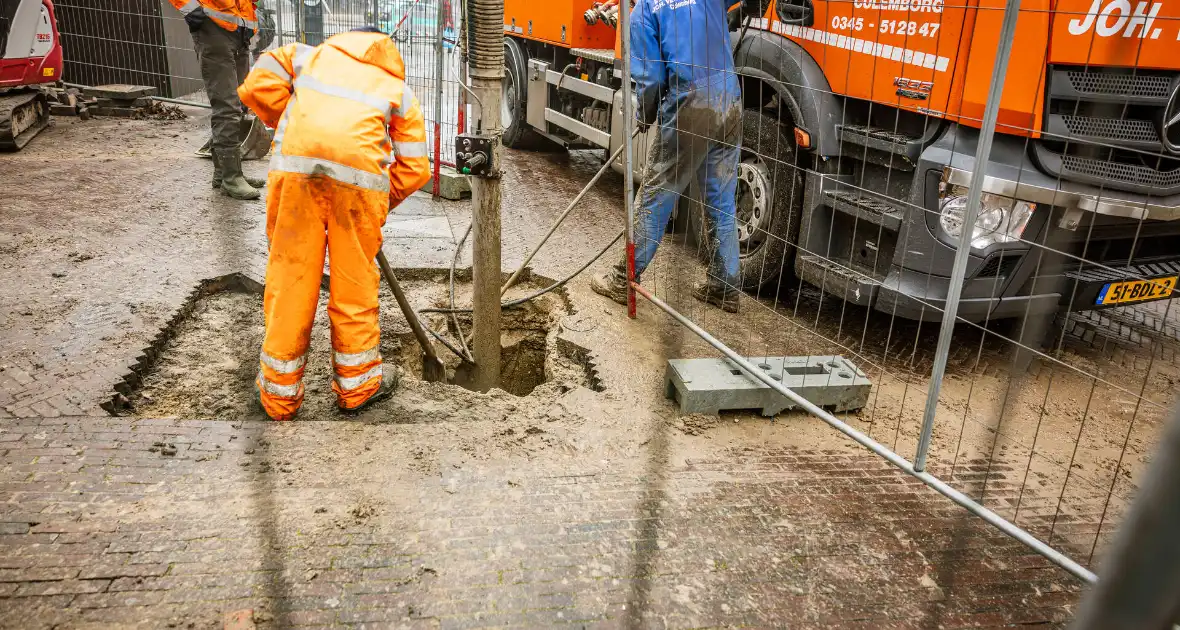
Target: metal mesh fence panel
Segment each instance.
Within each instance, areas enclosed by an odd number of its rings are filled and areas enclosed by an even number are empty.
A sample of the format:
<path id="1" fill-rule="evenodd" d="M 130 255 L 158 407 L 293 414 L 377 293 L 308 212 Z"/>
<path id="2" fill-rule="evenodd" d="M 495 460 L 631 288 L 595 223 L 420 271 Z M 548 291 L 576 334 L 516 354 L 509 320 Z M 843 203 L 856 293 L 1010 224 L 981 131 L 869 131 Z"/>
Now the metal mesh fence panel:
<path id="1" fill-rule="evenodd" d="M 742 14 L 726 16 L 734 47 L 734 68 L 672 63 L 632 50 L 632 67 L 666 62 L 669 81 L 662 106 L 638 152 L 655 138 L 645 172 L 636 173 L 634 223 L 639 289 L 782 383 L 792 375 L 766 357 L 843 355 L 873 381 L 867 406 L 857 411 L 823 411 L 906 461 L 898 466 L 935 478 L 1086 567 L 1093 565 L 1137 487 L 1180 375 L 1174 291 L 1180 270 L 1180 211 L 1175 204 L 1180 169 L 1178 71 L 1163 68 L 1158 55 L 1176 37 L 1180 24 L 1153 3 L 1132 6 L 1106 2 L 1035 3 L 845 0 L 745 2 Z M 728 75 L 740 86 L 740 139 L 732 139 L 717 93 Z M 682 9 L 707 18 L 693 3 L 640 2 L 642 19 Z M 737 315 L 718 308 L 729 291 L 741 293 Z M 683 352 L 716 357 L 713 347 L 695 342 Z M 691 111 L 696 102 L 707 103 L 720 123 Z M 737 246 L 738 273 L 726 269 L 727 250 Z"/>
<path id="2" fill-rule="evenodd" d="M 421 102 L 427 125 L 429 151 L 433 162 L 436 153 L 442 156 L 440 164 L 454 164 L 454 137 L 463 122 L 460 81 L 462 65 L 459 43 L 462 5 L 452 0 L 263 0 L 257 4 L 260 31 L 274 31 L 255 36 L 250 47 L 255 56 L 266 50 L 297 41 L 316 45 L 336 34 L 364 26 L 375 26 L 393 38 L 405 62 L 407 82 Z M 181 14 L 166 0 L 60 0 L 55 3 L 65 57 L 65 80 L 84 85 L 119 83 L 152 85 L 165 97 L 204 101 L 203 86 L 191 36 Z"/>

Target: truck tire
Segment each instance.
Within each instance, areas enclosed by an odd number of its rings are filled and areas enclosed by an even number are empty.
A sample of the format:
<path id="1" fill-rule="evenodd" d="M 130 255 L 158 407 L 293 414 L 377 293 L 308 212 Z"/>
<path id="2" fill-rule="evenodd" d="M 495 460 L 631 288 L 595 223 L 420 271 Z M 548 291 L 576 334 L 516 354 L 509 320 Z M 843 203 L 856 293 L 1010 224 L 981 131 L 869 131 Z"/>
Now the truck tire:
<path id="1" fill-rule="evenodd" d="M 553 150 L 557 145 L 540 135 L 528 125 L 526 112 L 527 100 L 527 55 L 515 39 L 505 37 L 504 42 L 505 74 L 502 84 L 501 113 L 502 141 L 504 146 L 515 149 L 535 150 L 546 149 Z"/>
<path id="2" fill-rule="evenodd" d="M 736 205 L 740 257 L 739 278 L 743 290 L 753 291 L 772 286 L 779 282 L 790 283 L 794 280 L 793 265 L 802 206 L 803 176 L 795 164 L 796 151 L 792 136 L 788 134 L 789 125 L 782 124 L 775 114 L 753 109 L 743 111 L 743 134 Z M 701 182 L 693 181 L 679 201 L 677 214 L 672 223 L 673 232 L 687 231 L 698 244 L 708 237 Z M 697 247 L 703 262 L 707 263 L 708 251 L 702 247 Z"/>
<path id="3" fill-rule="evenodd" d="M 796 149 L 789 126 L 780 121 L 780 116 L 760 110 L 747 109 L 743 113 L 743 135 L 736 208 L 740 257 L 740 279 L 743 290 L 753 291 L 779 283 L 789 283 L 794 279 L 793 269 L 803 198 L 804 184 L 801 170 L 796 166 Z"/>

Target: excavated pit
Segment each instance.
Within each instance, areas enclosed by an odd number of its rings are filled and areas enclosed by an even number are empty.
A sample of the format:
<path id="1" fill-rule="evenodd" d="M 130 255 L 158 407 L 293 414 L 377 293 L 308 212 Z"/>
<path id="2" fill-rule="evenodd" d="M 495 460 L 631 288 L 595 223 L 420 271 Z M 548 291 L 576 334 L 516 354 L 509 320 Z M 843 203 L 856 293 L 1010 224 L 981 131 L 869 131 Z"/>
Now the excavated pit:
<path id="1" fill-rule="evenodd" d="M 264 330 L 261 287 L 240 280 L 205 282 L 162 332 L 106 406 L 112 414 L 142 417 L 179 417 L 232 419 L 262 417 L 254 387 Z M 545 395 L 541 390 L 565 391 L 578 386 L 600 389 L 585 350 L 560 337 L 561 321 L 571 313 L 568 301 L 556 291 L 502 313 L 501 389 L 518 396 Z M 328 420 L 346 418 L 338 412 L 330 385 L 330 334 L 326 290 L 320 296 L 304 378 L 305 399 L 297 420 Z M 381 347 L 386 367 L 398 366 L 404 384 L 421 379 L 421 351 L 391 293 L 382 285 L 380 297 Z M 444 277 L 400 282 L 414 308 L 446 306 L 447 284 Z M 437 342 L 435 348 L 447 367 L 448 381 L 456 388 L 469 382 L 471 367 Z M 455 344 L 455 317 L 433 314 L 424 317 L 427 326 L 444 333 Z M 470 285 L 458 282 L 456 289 L 458 304 L 469 304 Z M 518 296 L 533 292 L 543 284 L 534 280 L 512 291 Z M 470 315 L 457 315 L 460 330 L 470 331 Z M 370 415 L 381 415 L 377 404 Z"/>

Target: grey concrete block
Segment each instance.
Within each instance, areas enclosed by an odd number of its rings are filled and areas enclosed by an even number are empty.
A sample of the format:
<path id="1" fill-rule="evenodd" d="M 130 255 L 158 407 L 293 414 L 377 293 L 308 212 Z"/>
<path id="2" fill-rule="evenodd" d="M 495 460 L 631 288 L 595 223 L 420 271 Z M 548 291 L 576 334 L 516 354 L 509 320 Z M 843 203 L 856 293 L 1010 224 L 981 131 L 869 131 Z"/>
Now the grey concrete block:
<path id="1" fill-rule="evenodd" d="M 133 100 L 142 97 L 153 96 L 157 94 L 157 88 L 150 86 L 144 86 L 119 84 L 104 85 L 84 88 L 83 93 L 94 97 L 121 100 Z"/>
<path id="2" fill-rule="evenodd" d="M 441 166 L 439 175 L 440 185 L 440 196 L 445 199 L 452 200 L 458 200 L 471 195 L 471 188 L 468 176 L 460 174 L 451 167 Z M 425 184 L 421 190 L 432 195 L 434 183 L 433 178 Z"/>
<path id="3" fill-rule="evenodd" d="M 724 410 L 740 410 L 759 409 L 764 416 L 773 416 L 782 411 L 797 407 L 790 399 L 746 373 L 730 360 L 721 358 L 673 359 L 668 361 L 665 379 L 667 397 L 679 401 L 682 413 L 718 413 Z M 842 356 L 796 356 L 792 357 L 755 357 L 748 360 L 813 404 L 836 411 L 856 410 L 866 406 L 872 384 L 864 372 Z"/>

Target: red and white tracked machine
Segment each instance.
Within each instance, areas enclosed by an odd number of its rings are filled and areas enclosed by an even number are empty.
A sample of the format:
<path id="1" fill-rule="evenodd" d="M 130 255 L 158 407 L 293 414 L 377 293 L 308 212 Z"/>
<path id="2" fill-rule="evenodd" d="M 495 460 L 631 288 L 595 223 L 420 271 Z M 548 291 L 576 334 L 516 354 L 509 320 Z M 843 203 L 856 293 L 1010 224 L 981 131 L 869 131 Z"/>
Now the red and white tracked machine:
<path id="1" fill-rule="evenodd" d="M 42 86 L 60 81 L 62 77 L 63 55 L 52 0 L 0 0 L 0 150 L 20 150 L 39 132 L 47 126 L 50 114 L 49 96 Z"/>

